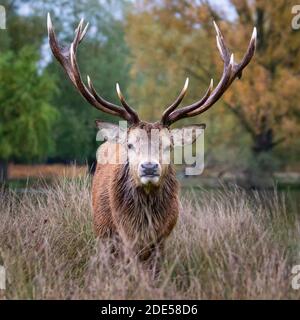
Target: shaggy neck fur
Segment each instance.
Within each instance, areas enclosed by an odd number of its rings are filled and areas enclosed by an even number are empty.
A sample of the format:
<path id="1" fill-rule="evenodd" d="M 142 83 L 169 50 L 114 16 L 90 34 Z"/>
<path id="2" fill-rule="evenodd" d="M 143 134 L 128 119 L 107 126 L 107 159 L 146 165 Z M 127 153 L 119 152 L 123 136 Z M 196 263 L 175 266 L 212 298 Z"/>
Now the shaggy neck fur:
<path id="1" fill-rule="evenodd" d="M 170 210 L 170 203 L 177 201 L 178 195 L 178 184 L 175 173 L 175 169 L 170 165 L 159 187 L 153 187 L 149 190 L 146 190 L 142 187 L 136 186 L 130 174 L 128 163 L 120 167 L 113 183 L 114 185 L 112 189 L 115 190 L 113 199 L 116 211 L 122 213 L 120 220 L 121 224 L 125 224 L 132 229 L 129 233 L 137 230 L 142 231 L 140 230 L 158 229 L 164 221 Z"/>

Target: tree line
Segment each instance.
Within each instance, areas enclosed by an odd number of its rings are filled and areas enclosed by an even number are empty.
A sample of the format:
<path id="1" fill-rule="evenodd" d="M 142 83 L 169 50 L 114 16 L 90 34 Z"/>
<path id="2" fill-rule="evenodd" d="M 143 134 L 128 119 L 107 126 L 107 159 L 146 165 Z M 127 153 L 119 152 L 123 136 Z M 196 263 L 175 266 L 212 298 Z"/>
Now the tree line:
<path id="1" fill-rule="evenodd" d="M 228 168 L 232 165 L 242 168 L 260 168 L 264 171 L 298 162 L 300 145 L 297 139 L 299 132 L 299 119 L 300 83 L 299 79 L 300 49 L 299 33 L 291 27 L 291 7 L 294 2 L 281 0 L 275 2 L 239 0 L 229 0 L 220 7 L 215 1 L 175 0 L 110 1 L 84 0 L 63 2 L 49 0 L 30 2 L 24 0 L 6 1 L 2 4 L 6 9 L 7 29 L 0 31 L 0 174 L 2 180 L 6 178 L 6 169 L 8 161 L 23 162 L 93 162 L 97 145 L 95 137 L 96 131 L 94 120 L 98 118 L 113 121 L 109 116 L 93 110 L 76 92 L 52 57 L 47 43 L 46 14 L 51 11 L 60 40 L 68 42 L 73 37 L 74 29 L 82 16 L 90 23 L 89 31 L 79 51 L 79 62 L 83 74 L 90 74 L 98 91 L 109 100 L 117 102 L 114 83 L 119 82 L 132 103 L 145 120 L 157 120 L 164 109 L 177 94 L 188 75 L 191 83 L 185 103 L 193 102 L 201 97 L 211 78 L 217 83 L 221 74 L 222 62 L 216 47 L 213 19 L 219 24 L 226 41 L 238 61 L 245 50 L 254 25 L 258 29 L 258 41 L 255 59 L 243 74 L 241 81 L 237 80 L 219 103 L 204 116 L 192 121 L 206 122 L 208 130 L 206 134 L 207 162 L 219 164 Z"/>

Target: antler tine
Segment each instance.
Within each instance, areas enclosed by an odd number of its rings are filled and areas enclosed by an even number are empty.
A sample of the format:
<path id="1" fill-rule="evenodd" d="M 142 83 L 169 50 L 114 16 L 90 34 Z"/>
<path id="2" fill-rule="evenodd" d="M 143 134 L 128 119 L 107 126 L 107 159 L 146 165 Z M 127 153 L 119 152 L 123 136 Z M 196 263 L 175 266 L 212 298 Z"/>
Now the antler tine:
<path id="1" fill-rule="evenodd" d="M 84 22 L 82 18 L 75 31 L 75 36 L 69 48 L 60 46 L 57 40 L 49 12 L 48 14 L 47 20 L 47 24 L 50 47 L 55 57 L 63 67 L 74 86 L 89 103 L 96 108 L 106 113 L 123 118 L 131 123 L 135 123 L 138 119 L 135 114 L 123 109 L 119 106 L 107 101 L 98 95 L 91 82 L 88 76 L 88 89 L 82 80 L 76 57 L 76 53 L 78 46 L 83 39 L 87 31 L 88 24 L 83 28 Z"/>
<path id="2" fill-rule="evenodd" d="M 78 46 L 79 42 L 83 39 L 82 34 L 83 19 L 82 18 L 77 28 L 74 40 L 70 46 L 69 53 L 72 73 L 75 81 L 76 87 L 85 99 L 89 102 L 95 107 L 100 110 L 113 115 L 118 115 L 127 120 L 129 120 L 126 113 L 120 107 L 109 102 L 104 99 L 97 96 L 97 98 L 90 92 L 82 80 L 80 73 L 79 67 L 77 62 L 76 53 Z"/>
<path id="3" fill-rule="evenodd" d="M 161 121 L 164 124 L 166 124 L 168 120 L 169 115 L 179 106 L 183 99 L 186 94 L 188 88 L 189 82 L 189 78 L 186 78 L 186 80 L 183 88 L 176 100 L 164 111 Z"/>
<path id="4" fill-rule="evenodd" d="M 226 63 L 227 60 L 227 63 L 230 59 L 231 54 L 227 47 L 226 46 L 224 40 L 224 38 L 218 26 L 214 20 L 213 23 L 216 33 L 216 38 L 217 46 L 223 61 Z"/>
<path id="5" fill-rule="evenodd" d="M 79 41 L 80 43 L 86 34 L 87 30 L 89 26 L 89 22 L 87 22 L 87 23 L 81 34 L 81 36 Z"/>
<path id="6" fill-rule="evenodd" d="M 167 122 L 169 124 L 173 123 L 178 120 L 183 118 L 192 117 L 200 114 L 204 112 L 210 108 L 214 103 L 218 101 L 223 94 L 237 77 L 240 78 L 242 74 L 243 69 L 248 65 L 252 58 L 255 52 L 256 44 L 256 36 L 257 38 L 256 28 L 254 28 L 251 39 L 248 46 L 247 50 L 241 62 L 236 64 L 234 60 L 234 55 L 230 52 L 226 45 L 222 34 L 216 23 L 214 22 L 215 29 L 217 34 L 216 36 L 217 44 L 221 57 L 224 63 L 223 72 L 222 76 L 218 84 L 215 89 L 211 92 L 208 91 L 204 98 L 197 102 L 191 105 L 172 112 L 168 117 Z"/>
<path id="7" fill-rule="evenodd" d="M 75 85 L 75 81 L 67 62 L 68 58 L 68 50 L 65 48 L 61 48 L 58 43 L 51 19 L 50 13 L 48 13 L 47 16 L 47 26 L 48 32 L 49 44 L 53 54 L 55 57 L 63 67 L 64 68 L 73 84 Z"/>
<path id="8" fill-rule="evenodd" d="M 116 88 L 117 94 L 119 98 L 121 103 L 127 112 L 130 113 L 133 117 L 136 123 L 140 121 L 138 115 L 136 111 L 132 109 L 126 101 L 121 91 L 120 87 L 118 83 L 116 83 Z"/>
<path id="9" fill-rule="evenodd" d="M 83 38 L 82 33 L 82 29 L 84 21 L 84 20 L 82 17 L 76 29 L 75 30 L 75 37 L 73 41 L 73 42 L 75 48 L 75 52 L 76 51 L 79 43 Z"/>
<path id="10" fill-rule="evenodd" d="M 122 117 L 126 117 L 125 111 L 121 109 L 117 106 L 109 102 L 100 96 L 96 91 L 89 76 L 87 74 L 87 78 L 88 86 L 90 91 L 89 91 L 99 104 L 104 105 L 105 105 L 112 110 L 118 113 L 122 113 Z M 80 73 L 78 67 L 77 61 L 76 60 L 72 63 L 74 63 L 74 70 L 78 76 L 79 77 L 80 77 Z M 83 85 L 84 85 L 82 81 L 80 80 Z M 73 57 L 73 54 L 72 55 Z"/>
<path id="11" fill-rule="evenodd" d="M 244 69 L 250 62 L 255 52 L 257 41 L 257 30 L 254 26 L 251 38 L 246 52 L 242 60 L 239 65 L 238 65 L 240 69 Z"/>
<path id="12" fill-rule="evenodd" d="M 203 106 L 197 110 L 188 114 L 189 117 L 195 116 L 200 114 L 204 112 L 210 108 L 223 94 L 237 77 L 241 79 L 243 69 L 248 65 L 252 58 L 255 52 L 256 46 L 256 28 L 254 28 L 251 39 L 249 43 L 248 47 L 243 59 L 242 59 L 241 63 L 238 63 L 238 64 L 234 62 L 233 54 L 230 56 L 232 56 L 231 61 L 232 59 L 232 72 L 231 76 L 228 80 L 228 81 L 224 83 L 224 88 L 220 88 L 220 90 L 215 89 L 211 96 Z M 225 65 L 224 68 L 225 70 Z"/>
<path id="13" fill-rule="evenodd" d="M 83 39 L 86 34 L 89 24 L 88 22 L 82 31 L 82 29 L 84 22 L 84 18 L 81 18 L 81 19 L 76 29 L 75 30 L 76 35 L 77 33 L 78 32 L 80 36 L 78 40 L 78 43 L 80 43 Z"/>
<path id="14" fill-rule="evenodd" d="M 205 103 L 210 96 L 212 92 L 213 88 L 213 80 L 212 78 L 209 86 L 202 99 L 191 105 L 177 110 L 170 114 L 167 120 L 165 120 L 165 124 L 167 124 L 169 125 L 178 120 L 186 117 L 187 114 L 198 108 Z M 223 80 L 225 81 L 229 75 L 225 75 L 226 79 Z"/>

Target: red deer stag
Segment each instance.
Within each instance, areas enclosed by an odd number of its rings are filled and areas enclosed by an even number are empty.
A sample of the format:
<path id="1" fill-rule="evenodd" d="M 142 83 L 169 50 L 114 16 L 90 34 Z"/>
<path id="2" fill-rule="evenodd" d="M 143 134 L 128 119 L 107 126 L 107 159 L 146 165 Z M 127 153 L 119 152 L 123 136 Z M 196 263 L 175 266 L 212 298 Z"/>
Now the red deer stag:
<path id="1" fill-rule="evenodd" d="M 125 143 L 106 142 L 98 149 L 98 154 L 102 155 L 117 145 L 119 151 L 126 152 L 127 162 L 120 164 L 102 164 L 98 161 L 92 187 L 92 200 L 95 232 L 99 237 L 118 236 L 133 249 L 141 261 L 151 261 L 150 257 L 156 252 L 161 252 L 165 241 L 175 226 L 179 212 L 179 189 L 173 165 L 162 163 L 161 158 L 154 158 L 142 152 L 144 146 L 149 140 L 141 139 L 141 131 L 144 130 L 150 138 L 150 132 L 154 129 L 158 130 L 161 139 L 165 139 L 168 133 L 172 136 L 171 124 L 181 119 L 196 116 L 204 112 L 217 102 L 236 78 L 240 78 L 243 70 L 248 64 L 254 55 L 256 44 L 256 30 L 255 27 L 247 51 L 240 63 L 236 63 L 232 54 L 226 46 L 222 35 L 215 22 L 217 46 L 224 64 L 223 73 L 218 85 L 214 89 L 212 80 L 209 87 L 202 99 L 190 105 L 177 109 L 186 94 L 188 83 L 188 78 L 178 98 L 164 112 L 160 121 L 153 123 L 141 121 L 137 113 L 128 104 L 124 98 L 117 83 L 117 91 L 122 107 L 107 101 L 97 93 L 89 77 L 87 77 L 87 86 L 82 80 L 76 57 L 76 53 L 78 46 L 85 36 L 88 25 L 84 27 L 82 19 L 78 26 L 73 41 L 69 47 L 60 46 L 56 37 L 49 13 L 47 23 L 50 46 L 54 55 L 66 72 L 75 87 L 90 104 L 101 111 L 128 121 L 129 126 Z M 119 129 L 117 125 L 96 120 L 96 124 L 99 129 L 107 128 L 116 133 Z M 195 133 L 190 138 L 188 143 L 192 143 L 195 139 Z M 194 128 L 198 126 L 188 126 Z"/>

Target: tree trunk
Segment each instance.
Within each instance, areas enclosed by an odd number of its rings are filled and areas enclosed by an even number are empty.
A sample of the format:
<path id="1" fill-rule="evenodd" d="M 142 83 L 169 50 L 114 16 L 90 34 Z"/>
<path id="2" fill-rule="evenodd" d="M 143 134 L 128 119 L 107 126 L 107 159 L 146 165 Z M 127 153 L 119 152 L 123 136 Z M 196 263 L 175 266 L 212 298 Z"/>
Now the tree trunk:
<path id="1" fill-rule="evenodd" d="M 253 140 L 252 151 L 252 155 L 250 164 L 246 174 L 247 178 L 247 184 L 251 189 L 255 189 L 268 188 L 273 186 L 273 174 L 276 169 L 276 161 L 273 160 L 272 155 L 272 151 L 275 145 L 273 138 L 272 130 L 268 129 L 254 136 Z"/>
<path id="2" fill-rule="evenodd" d="M 272 150 L 274 146 L 273 136 L 272 129 L 268 129 L 268 130 L 262 132 L 254 137 L 254 143 L 252 149 L 254 153 L 255 154 L 259 154 L 263 152 L 268 152 Z"/>
<path id="3" fill-rule="evenodd" d="M 8 177 L 8 162 L 5 160 L 1 160 L 0 158 L 0 185 L 6 184 Z"/>

